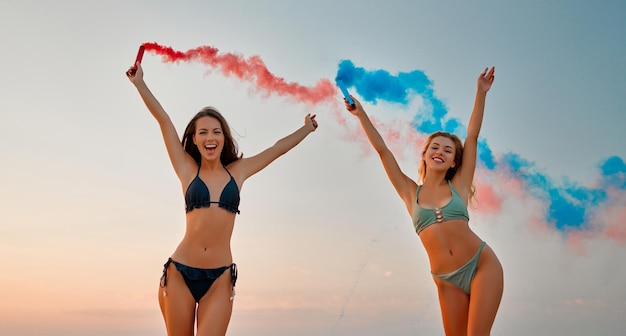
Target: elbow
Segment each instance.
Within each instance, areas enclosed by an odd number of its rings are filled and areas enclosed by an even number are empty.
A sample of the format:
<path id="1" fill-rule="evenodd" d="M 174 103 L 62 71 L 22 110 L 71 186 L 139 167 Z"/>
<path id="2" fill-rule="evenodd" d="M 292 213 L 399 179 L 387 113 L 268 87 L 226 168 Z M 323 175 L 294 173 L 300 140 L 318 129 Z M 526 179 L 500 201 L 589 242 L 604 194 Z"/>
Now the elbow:
<path id="1" fill-rule="evenodd" d="M 375 150 L 378 154 L 378 155 L 382 157 L 391 152 L 387 146 L 386 145 L 382 145 L 380 146 L 375 146 Z"/>
<path id="2" fill-rule="evenodd" d="M 272 148 L 276 152 L 277 156 L 281 156 L 287 153 L 291 148 L 284 140 L 280 140 L 276 142 Z"/>
<path id="3" fill-rule="evenodd" d="M 470 125 L 467 130 L 466 139 L 478 139 L 480 131 L 480 126 L 476 127 L 476 124 L 472 123 L 470 123 Z"/>
<path id="4" fill-rule="evenodd" d="M 464 147 L 465 147 L 469 144 L 473 144 L 477 145 L 478 141 L 478 135 L 477 133 L 475 134 L 468 134 L 464 142 Z"/>

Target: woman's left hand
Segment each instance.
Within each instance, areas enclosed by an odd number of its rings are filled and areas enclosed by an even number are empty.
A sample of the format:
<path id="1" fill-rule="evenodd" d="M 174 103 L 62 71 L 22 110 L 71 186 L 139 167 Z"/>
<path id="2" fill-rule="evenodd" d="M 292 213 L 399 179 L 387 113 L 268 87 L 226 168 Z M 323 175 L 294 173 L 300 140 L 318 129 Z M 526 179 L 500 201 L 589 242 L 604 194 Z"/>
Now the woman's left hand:
<path id="1" fill-rule="evenodd" d="M 143 70 L 139 61 L 134 66 L 129 68 L 126 72 L 126 74 L 129 79 L 133 84 L 137 84 L 139 82 L 143 81 Z"/>
<path id="2" fill-rule="evenodd" d="M 482 72 L 478 78 L 477 83 L 478 90 L 482 92 L 488 92 L 492 85 L 495 78 L 494 74 L 495 70 L 495 67 L 490 68 L 492 69 L 487 68 Z"/>
<path id="3" fill-rule="evenodd" d="M 312 132 L 316 130 L 318 126 L 318 124 L 316 120 L 315 119 L 316 115 L 312 115 L 312 117 L 310 113 L 306 115 L 304 123 L 306 127 L 307 125 L 310 132 Z"/>

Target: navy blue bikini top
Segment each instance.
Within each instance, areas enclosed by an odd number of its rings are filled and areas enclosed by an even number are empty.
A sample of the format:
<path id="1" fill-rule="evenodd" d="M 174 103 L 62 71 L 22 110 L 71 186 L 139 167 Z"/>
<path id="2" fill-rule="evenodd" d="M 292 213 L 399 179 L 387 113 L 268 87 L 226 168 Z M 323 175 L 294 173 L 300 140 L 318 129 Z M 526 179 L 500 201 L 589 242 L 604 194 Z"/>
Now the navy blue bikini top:
<path id="1" fill-rule="evenodd" d="M 230 178 L 220 195 L 219 201 L 211 201 L 209 189 L 204 182 L 199 176 L 200 166 L 197 174 L 188 187 L 185 194 L 186 213 L 198 208 L 209 207 L 213 203 L 217 203 L 219 207 L 224 209 L 230 212 L 239 214 L 240 212 L 238 208 L 240 201 L 239 189 L 234 179 L 226 167 L 224 167 L 230 177 Z"/>

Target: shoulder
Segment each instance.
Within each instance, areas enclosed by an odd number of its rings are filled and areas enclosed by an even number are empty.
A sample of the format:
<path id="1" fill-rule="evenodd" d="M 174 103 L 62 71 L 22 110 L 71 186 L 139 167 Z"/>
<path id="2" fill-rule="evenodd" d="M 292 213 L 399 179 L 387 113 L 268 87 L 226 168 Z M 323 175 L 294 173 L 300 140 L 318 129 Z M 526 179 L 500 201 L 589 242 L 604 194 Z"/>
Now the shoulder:
<path id="1" fill-rule="evenodd" d="M 246 164 L 246 159 L 242 157 L 238 157 L 236 160 L 224 166 L 228 171 L 237 181 L 241 180 L 242 173 L 244 168 Z"/>

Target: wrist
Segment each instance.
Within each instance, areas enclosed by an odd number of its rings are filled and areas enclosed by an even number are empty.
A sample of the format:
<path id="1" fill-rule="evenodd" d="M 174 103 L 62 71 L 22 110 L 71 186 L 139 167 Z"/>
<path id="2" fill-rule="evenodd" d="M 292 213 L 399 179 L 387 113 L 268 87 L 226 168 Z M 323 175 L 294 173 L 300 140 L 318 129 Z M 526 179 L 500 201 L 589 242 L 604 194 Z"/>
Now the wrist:
<path id="1" fill-rule="evenodd" d="M 135 79 L 133 82 L 133 83 L 137 89 L 144 88 L 148 87 L 147 86 L 143 79 Z"/>

